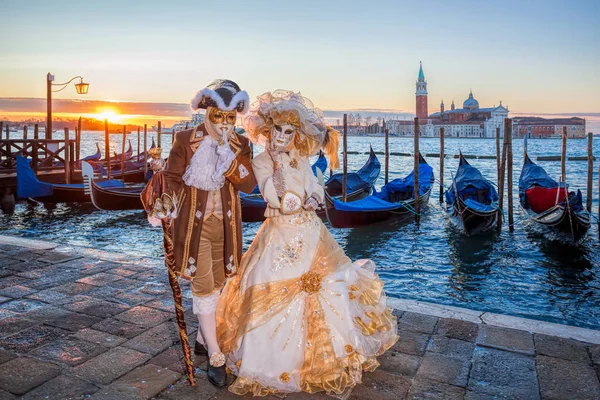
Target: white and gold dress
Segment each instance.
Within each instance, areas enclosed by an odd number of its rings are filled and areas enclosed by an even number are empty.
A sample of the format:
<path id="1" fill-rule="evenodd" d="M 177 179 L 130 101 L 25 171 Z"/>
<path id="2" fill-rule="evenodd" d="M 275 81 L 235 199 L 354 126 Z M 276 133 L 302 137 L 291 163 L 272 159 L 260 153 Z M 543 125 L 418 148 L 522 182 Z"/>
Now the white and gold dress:
<path id="1" fill-rule="evenodd" d="M 265 215 L 267 217 L 241 262 L 238 274 L 228 281 L 218 303 L 217 315 L 219 344 L 227 359 L 227 366 L 237 378 L 229 388 L 231 392 L 242 395 L 249 393 L 261 396 L 270 394 L 303 391 L 310 393 L 322 391 L 338 396 L 348 394 L 350 389 L 360 382 L 363 371 L 373 371 L 379 364 L 375 357 L 389 349 L 398 339 L 396 318 L 387 306 L 382 282 L 374 271 L 375 265 L 370 259 L 353 262 L 347 257 L 315 212 L 302 209 L 292 214 L 284 214 L 273 183 L 273 162 L 266 152 L 257 156 L 253 161 L 254 172 L 262 194 L 268 205 Z M 323 201 L 323 190 L 312 173 L 309 160 L 292 151 L 283 155 L 284 175 L 286 189 L 305 199 L 311 196 Z"/>

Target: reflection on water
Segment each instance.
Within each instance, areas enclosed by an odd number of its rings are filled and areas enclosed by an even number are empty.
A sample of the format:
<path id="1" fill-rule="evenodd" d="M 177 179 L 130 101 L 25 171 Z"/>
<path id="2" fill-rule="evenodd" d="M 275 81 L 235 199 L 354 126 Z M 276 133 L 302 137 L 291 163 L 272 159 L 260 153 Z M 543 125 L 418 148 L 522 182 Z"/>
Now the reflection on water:
<path id="1" fill-rule="evenodd" d="M 419 226 L 415 225 L 412 217 L 357 229 L 329 229 L 352 259 L 369 258 L 375 261 L 389 296 L 420 300 L 527 317 L 600 329 L 600 247 L 597 225 L 593 225 L 585 240 L 575 246 L 528 225 L 519 211 L 515 209 L 515 232 L 490 232 L 481 236 L 465 237 L 451 222 L 438 202 L 438 185 L 435 183 L 428 207 L 424 211 Z M 161 229 L 149 227 L 143 211 L 108 212 L 95 210 L 91 204 L 46 206 L 22 202 L 13 216 L 0 215 L 0 233 L 44 239 L 56 242 L 140 255 L 158 257 L 162 255 Z M 496 143 L 492 140 L 446 138 L 447 154 L 457 154 L 460 148 L 466 154 L 494 155 Z M 560 154 L 560 140 L 529 140 L 529 152 L 532 156 Z M 586 183 L 586 162 L 568 162 L 567 171 L 571 187 L 584 188 Z M 411 171 L 414 162 L 410 157 L 390 157 L 390 179 L 403 177 Z M 349 138 L 349 149 L 366 153 L 371 143 L 375 151 L 384 151 L 383 138 Z M 471 161 L 489 180 L 496 181 L 496 160 L 477 159 Z M 391 138 L 391 152 L 412 152 L 412 138 Z M 93 154 L 95 141 L 101 142 L 103 134 L 86 134 L 82 143 L 82 154 Z M 260 227 L 261 223 L 250 223 L 243 226 L 244 247 L 248 247 Z M 586 155 L 586 141 L 570 141 L 568 153 L 573 156 Z M 439 152 L 438 139 L 422 139 L 421 148 L 423 154 Z M 449 183 L 458 163 L 458 159 L 450 158 L 446 160 L 444 182 Z M 349 170 L 356 170 L 366 161 L 367 154 L 349 156 Z M 540 163 L 553 176 L 560 176 L 559 162 Z M 427 161 L 434 169 L 438 179 L 439 163 L 438 158 L 428 157 Z M 517 187 L 521 161 L 516 161 L 513 185 Z M 522 155 L 522 143 L 515 141 L 514 155 Z M 170 136 L 164 136 L 162 146 L 166 152 L 170 146 Z M 594 154 L 600 157 L 600 141 L 596 140 Z M 518 194 L 514 192 L 514 202 L 518 206 Z M 594 200 L 594 211 L 598 204 L 597 194 Z M 381 186 L 384 180 L 381 176 L 377 186 Z M 597 182 L 598 176 L 595 170 L 593 180 Z M 118 151 L 118 141 L 112 145 Z"/>

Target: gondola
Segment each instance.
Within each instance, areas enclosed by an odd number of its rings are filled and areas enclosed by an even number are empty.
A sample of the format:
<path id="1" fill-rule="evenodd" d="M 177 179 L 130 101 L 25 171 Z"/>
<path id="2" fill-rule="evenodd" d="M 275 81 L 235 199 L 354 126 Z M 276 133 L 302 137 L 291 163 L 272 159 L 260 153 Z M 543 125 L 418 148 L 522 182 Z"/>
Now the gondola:
<path id="1" fill-rule="evenodd" d="M 124 152 L 126 153 L 117 154 L 115 151 L 112 160 L 111 158 L 111 163 L 115 162 L 119 162 L 123 159 L 128 160 L 132 158 L 133 152 L 132 146 L 131 144 L 131 140 L 128 140 L 128 149 Z"/>
<path id="2" fill-rule="evenodd" d="M 498 211 L 498 194 L 491 182 L 484 178 L 479 170 L 468 163 L 464 156 L 460 152 L 459 161 L 459 165 L 456 174 L 453 178 L 451 187 L 447 189 L 445 194 L 447 211 L 452 218 L 460 220 L 460 223 L 467 235 L 473 235 L 493 227 L 497 217 Z"/>
<path id="3" fill-rule="evenodd" d="M 51 204 L 60 203 L 83 202 L 91 202 L 90 196 L 86 191 L 83 183 L 67 184 L 55 184 L 40 181 L 30 166 L 30 160 L 21 156 L 17 156 L 17 196 L 20 198 L 28 198 L 39 202 Z M 126 186 L 121 181 L 115 180 L 99 181 L 97 184 L 103 188 L 117 188 Z"/>
<path id="4" fill-rule="evenodd" d="M 95 143 L 96 147 L 97 150 L 95 154 L 88 156 L 87 156 L 80 160 L 82 161 L 96 161 L 101 159 L 101 151 L 99 146 L 98 143 Z"/>
<path id="5" fill-rule="evenodd" d="M 257 222 L 264 221 L 265 219 L 264 215 L 267 205 L 262 196 L 257 185 L 250 194 L 240 193 L 242 212 L 242 222 Z M 326 158 L 323 153 L 320 153 L 319 157 L 311 167 L 315 175 L 318 168 L 321 172 L 325 172 L 328 164 Z"/>
<path id="6" fill-rule="evenodd" d="M 366 163 L 358 171 L 347 174 L 347 186 L 346 190 L 347 196 L 347 201 L 353 201 L 367 196 L 371 194 L 372 188 L 380 173 L 381 165 L 371 146 L 369 157 Z M 331 197 L 340 197 L 342 194 L 343 173 L 335 173 L 325 183 L 326 190 Z"/>
<path id="7" fill-rule="evenodd" d="M 568 234 L 575 242 L 585 235 L 590 226 L 590 216 L 583 204 L 581 191 L 568 191 L 568 185 L 561 182 L 560 184 L 550 177 L 544 169 L 536 164 L 525 154 L 524 162 L 519 181 L 519 195 L 521 207 L 526 214 L 534 223 L 560 233 Z"/>
<path id="8" fill-rule="evenodd" d="M 395 179 L 382 187 L 380 191 L 358 200 L 348 202 L 344 202 L 334 198 L 326 192 L 326 206 L 325 210 L 327 218 L 332 226 L 338 228 L 348 228 L 368 225 L 394 218 L 400 218 L 407 215 L 413 215 L 416 202 L 414 198 L 414 170 L 404 178 Z M 428 203 L 434 180 L 433 168 L 429 165 L 419 153 L 419 204 L 421 209 Z"/>
<path id="9" fill-rule="evenodd" d="M 91 200 L 95 207 L 101 210 L 132 210 L 143 209 L 140 195 L 146 184 L 127 186 L 116 188 L 104 187 L 94 180 L 94 172 L 90 163 L 82 162 L 82 172 L 87 191 L 90 193 Z"/>

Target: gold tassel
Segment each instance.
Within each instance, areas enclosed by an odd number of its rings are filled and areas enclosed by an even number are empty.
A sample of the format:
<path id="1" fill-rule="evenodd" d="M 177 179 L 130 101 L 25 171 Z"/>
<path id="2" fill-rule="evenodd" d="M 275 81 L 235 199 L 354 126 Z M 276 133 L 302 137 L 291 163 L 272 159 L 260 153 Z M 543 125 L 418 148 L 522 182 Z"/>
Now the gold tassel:
<path id="1" fill-rule="evenodd" d="M 323 143 L 323 148 L 326 154 L 330 159 L 330 169 L 334 170 L 338 169 L 340 164 L 338 152 L 340 136 L 340 132 L 336 130 L 329 126 L 327 126 L 327 130 L 325 135 L 325 139 Z"/>

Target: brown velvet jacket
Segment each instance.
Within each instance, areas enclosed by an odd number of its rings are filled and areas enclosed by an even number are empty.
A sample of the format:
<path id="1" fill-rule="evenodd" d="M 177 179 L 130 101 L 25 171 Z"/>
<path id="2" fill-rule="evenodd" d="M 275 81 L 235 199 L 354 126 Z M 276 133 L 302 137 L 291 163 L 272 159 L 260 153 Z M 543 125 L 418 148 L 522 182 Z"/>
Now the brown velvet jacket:
<path id="1" fill-rule="evenodd" d="M 206 204 L 209 192 L 186 185 L 183 181 L 183 176 L 190 161 L 203 138 L 208 135 L 203 124 L 196 128 L 175 133 L 173 144 L 165 170 L 155 175 L 149 183 L 146 190 L 141 195 L 146 211 L 150 213 L 154 205 L 154 200 L 164 192 L 177 197 L 179 213 L 171 222 L 169 230 L 172 234 L 173 255 L 175 263 L 172 269 L 186 279 L 190 279 L 195 275 L 188 270 L 191 258 L 197 263 L 201 261 L 203 256 L 198 252 Z M 236 273 L 242 254 L 242 223 L 239 190 L 249 194 L 254 188 L 256 183 L 251 164 L 252 152 L 248 139 L 234 132 L 229 141 L 230 146 L 236 157 L 231 166 L 225 174 L 226 180 L 221 192 L 225 242 L 224 251 L 224 263 L 226 276 L 231 276 Z"/>

